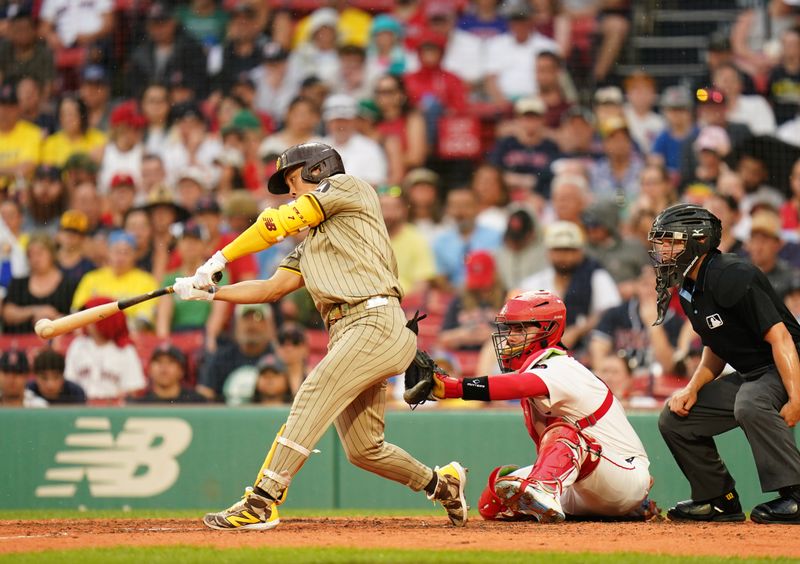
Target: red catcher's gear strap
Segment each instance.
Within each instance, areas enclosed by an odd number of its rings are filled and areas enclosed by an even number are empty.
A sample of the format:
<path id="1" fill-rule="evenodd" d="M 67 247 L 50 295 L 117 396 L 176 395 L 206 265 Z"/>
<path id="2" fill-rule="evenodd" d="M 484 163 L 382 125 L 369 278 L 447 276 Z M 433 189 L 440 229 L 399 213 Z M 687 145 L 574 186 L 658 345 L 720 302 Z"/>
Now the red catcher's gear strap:
<path id="1" fill-rule="evenodd" d="M 575 427 L 576 425 L 581 431 L 587 427 L 595 425 L 609 410 L 613 402 L 614 397 L 609 388 L 608 390 L 605 399 L 597 410 L 590 415 L 575 422 Z"/>

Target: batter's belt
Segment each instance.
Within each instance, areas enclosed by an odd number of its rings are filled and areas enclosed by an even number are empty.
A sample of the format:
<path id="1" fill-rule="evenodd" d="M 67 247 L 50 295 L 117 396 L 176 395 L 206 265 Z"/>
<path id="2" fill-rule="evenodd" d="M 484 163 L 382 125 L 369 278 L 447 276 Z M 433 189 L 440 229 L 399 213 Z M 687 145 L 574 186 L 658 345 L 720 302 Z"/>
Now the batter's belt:
<path id="1" fill-rule="evenodd" d="M 327 315 L 326 323 L 329 328 L 342 318 L 369 310 L 377 307 L 381 307 L 389 305 L 399 305 L 399 298 L 388 296 L 375 296 L 364 300 L 355 304 L 351 304 L 343 303 L 332 306 Z"/>

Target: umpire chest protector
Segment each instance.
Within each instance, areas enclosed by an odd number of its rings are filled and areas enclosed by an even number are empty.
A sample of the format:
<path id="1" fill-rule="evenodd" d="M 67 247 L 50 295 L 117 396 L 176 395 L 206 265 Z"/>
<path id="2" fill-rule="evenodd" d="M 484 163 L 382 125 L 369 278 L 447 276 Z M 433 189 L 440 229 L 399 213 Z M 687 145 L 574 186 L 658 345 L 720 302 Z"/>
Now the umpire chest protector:
<path id="1" fill-rule="evenodd" d="M 750 373 L 774 364 L 771 346 L 763 339 L 766 332 L 777 323 L 784 322 L 796 343 L 800 342 L 800 326 L 777 295 L 764 274 L 751 263 L 731 254 L 723 254 L 715 250 L 707 255 L 699 270 L 696 282 L 687 278 L 679 291 L 681 306 L 704 344 L 742 374 Z"/>

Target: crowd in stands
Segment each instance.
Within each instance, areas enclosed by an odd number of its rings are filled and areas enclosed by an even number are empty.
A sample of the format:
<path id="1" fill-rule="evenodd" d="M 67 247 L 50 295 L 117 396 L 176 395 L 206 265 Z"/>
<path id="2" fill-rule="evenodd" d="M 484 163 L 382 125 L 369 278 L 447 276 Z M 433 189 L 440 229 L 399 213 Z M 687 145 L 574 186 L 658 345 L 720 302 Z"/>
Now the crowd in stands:
<path id="1" fill-rule="evenodd" d="M 647 232 L 657 212 L 680 200 L 705 205 L 723 220 L 722 250 L 750 257 L 800 318 L 800 9 L 791 1 L 749 2 L 731 29 L 714 35 L 706 53 L 707 74 L 698 81 L 664 82 L 643 68 L 623 76 L 617 69 L 636 6 L 628 0 L 432 0 L 300 2 L 249 0 L 120 1 L 14 0 L 4 2 L 0 31 L 0 405 L 188 403 L 224 402 L 233 405 L 288 403 L 326 347 L 325 325 L 302 289 L 276 304 L 238 306 L 164 298 L 140 304 L 49 344 L 31 334 L 36 321 L 153 290 L 187 275 L 248 227 L 264 207 L 284 202 L 265 188 L 278 155 L 292 145 L 313 140 L 331 144 L 342 156 L 346 170 L 375 186 L 398 263 L 405 308 L 429 313 L 420 330 L 420 345 L 456 375 L 498 373 L 491 337 L 494 317 L 510 292 L 548 288 L 564 298 L 568 315 L 564 343 L 631 406 L 655 407 L 690 375 L 699 358 L 698 341 L 674 299 L 665 323 L 655 327 L 655 283 L 647 252 Z M 303 235 L 228 264 L 222 284 L 267 277 Z"/>

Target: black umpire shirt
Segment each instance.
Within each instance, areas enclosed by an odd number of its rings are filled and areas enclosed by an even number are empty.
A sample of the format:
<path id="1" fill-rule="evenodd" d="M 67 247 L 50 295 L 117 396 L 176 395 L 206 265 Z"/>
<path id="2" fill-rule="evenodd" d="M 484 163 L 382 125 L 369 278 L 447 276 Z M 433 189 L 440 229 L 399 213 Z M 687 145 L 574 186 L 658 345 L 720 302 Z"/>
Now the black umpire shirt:
<path id="1" fill-rule="evenodd" d="M 751 263 L 733 254 L 723 254 L 716 250 L 708 253 L 699 270 L 696 282 L 686 278 L 679 292 L 681 304 L 694 329 L 701 338 L 704 345 L 709 347 L 714 353 L 743 375 L 774 365 L 771 345 L 764 340 L 764 336 L 771 327 L 780 322 L 785 324 L 795 343 L 800 343 L 800 326 L 779 297 L 763 273 Z"/>

